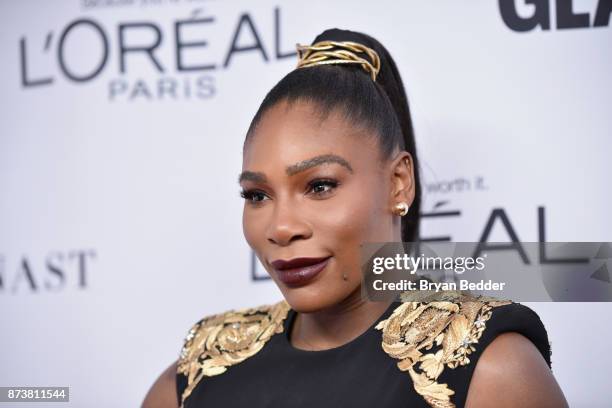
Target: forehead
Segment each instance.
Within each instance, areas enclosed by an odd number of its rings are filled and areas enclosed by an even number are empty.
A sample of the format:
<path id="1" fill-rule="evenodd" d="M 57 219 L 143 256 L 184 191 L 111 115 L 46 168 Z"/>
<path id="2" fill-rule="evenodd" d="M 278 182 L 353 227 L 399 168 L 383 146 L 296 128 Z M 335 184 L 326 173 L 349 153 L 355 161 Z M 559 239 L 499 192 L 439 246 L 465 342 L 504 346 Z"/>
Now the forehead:
<path id="1" fill-rule="evenodd" d="M 243 159 L 243 168 L 260 167 L 271 164 L 288 165 L 322 154 L 336 154 L 351 162 L 352 166 L 375 166 L 379 164 L 379 150 L 375 133 L 361 125 L 353 123 L 346 119 L 341 111 L 322 112 L 313 104 L 301 101 L 297 101 L 290 104 L 286 102 L 281 102 L 275 105 L 264 114 L 245 147 Z"/>

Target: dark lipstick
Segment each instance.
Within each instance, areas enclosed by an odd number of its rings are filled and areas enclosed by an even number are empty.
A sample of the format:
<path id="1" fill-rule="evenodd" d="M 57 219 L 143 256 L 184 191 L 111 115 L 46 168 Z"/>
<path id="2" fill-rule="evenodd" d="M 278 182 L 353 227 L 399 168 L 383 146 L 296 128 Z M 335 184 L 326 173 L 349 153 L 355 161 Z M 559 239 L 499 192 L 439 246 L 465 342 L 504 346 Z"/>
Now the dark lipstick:
<path id="1" fill-rule="evenodd" d="M 280 281 L 289 286 L 300 286 L 306 284 L 321 272 L 328 263 L 331 257 L 309 258 L 302 257 L 289 260 L 278 260 L 271 262 L 271 264 L 275 271 Z"/>

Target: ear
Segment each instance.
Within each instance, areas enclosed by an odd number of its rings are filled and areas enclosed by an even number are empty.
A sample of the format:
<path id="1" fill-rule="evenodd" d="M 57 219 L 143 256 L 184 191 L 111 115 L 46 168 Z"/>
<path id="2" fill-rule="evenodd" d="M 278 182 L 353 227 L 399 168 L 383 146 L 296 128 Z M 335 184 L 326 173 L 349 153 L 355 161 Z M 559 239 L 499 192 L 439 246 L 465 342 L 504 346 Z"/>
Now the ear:
<path id="1" fill-rule="evenodd" d="M 414 168 L 412 157 L 408 151 L 400 151 L 391 162 L 391 185 L 390 208 L 392 212 L 395 205 L 401 202 L 405 202 L 410 206 L 411 206 L 415 196 Z"/>

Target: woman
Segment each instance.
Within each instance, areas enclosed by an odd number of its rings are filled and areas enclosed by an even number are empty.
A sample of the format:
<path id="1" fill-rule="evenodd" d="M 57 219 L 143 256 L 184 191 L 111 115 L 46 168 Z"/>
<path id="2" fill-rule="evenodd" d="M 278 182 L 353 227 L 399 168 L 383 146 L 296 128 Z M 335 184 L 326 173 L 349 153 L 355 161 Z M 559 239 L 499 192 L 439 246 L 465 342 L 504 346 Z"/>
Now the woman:
<path id="1" fill-rule="evenodd" d="M 360 243 L 364 242 L 417 241 L 419 228 L 420 186 L 414 137 L 407 101 L 400 75 L 388 51 L 376 40 L 363 34 L 333 28 L 320 34 L 311 46 L 301 47 L 298 68 L 281 80 L 267 95 L 251 123 L 243 148 L 243 171 L 239 178 L 245 203 L 243 218 L 244 236 L 284 296 L 283 301 L 250 309 L 234 310 L 203 318 L 189 330 L 179 359 L 159 377 L 145 399 L 145 408 L 164 407 L 430 407 L 562 407 L 568 405 L 550 370 L 550 350 L 544 325 L 532 310 L 514 302 L 488 301 L 463 295 L 429 303 L 367 301 L 361 297 Z"/>

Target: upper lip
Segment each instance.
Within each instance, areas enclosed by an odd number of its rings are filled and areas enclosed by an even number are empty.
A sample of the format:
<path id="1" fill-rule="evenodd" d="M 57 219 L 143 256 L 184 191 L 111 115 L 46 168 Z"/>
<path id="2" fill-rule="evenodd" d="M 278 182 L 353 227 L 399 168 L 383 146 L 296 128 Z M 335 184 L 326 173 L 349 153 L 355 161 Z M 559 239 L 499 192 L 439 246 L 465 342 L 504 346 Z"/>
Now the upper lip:
<path id="1" fill-rule="evenodd" d="M 318 258 L 310 257 L 305 257 L 295 258 L 288 260 L 281 260 L 281 259 L 270 262 L 271 265 L 277 270 L 291 269 L 309 266 L 315 264 L 319 263 L 330 257 L 328 256 L 324 257 L 316 257 Z"/>

